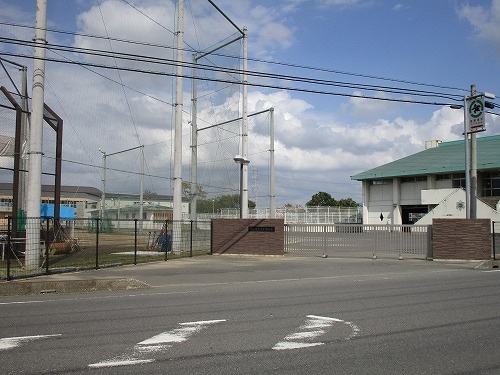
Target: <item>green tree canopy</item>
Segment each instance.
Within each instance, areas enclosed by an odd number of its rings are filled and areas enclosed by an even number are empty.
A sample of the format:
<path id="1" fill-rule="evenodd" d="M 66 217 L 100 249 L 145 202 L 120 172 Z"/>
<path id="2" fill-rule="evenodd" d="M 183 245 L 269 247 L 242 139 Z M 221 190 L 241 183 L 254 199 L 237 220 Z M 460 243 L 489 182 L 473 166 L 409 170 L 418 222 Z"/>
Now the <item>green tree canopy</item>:
<path id="1" fill-rule="evenodd" d="M 335 206 L 336 202 L 334 198 L 328 193 L 324 192 L 318 192 L 311 197 L 311 200 L 306 203 L 306 206 Z"/>
<path id="2" fill-rule="evenodd" d="M 343 198 L 338 201 L 338 206 L 343 207 L 358 207 L 359 205 L 358 203 L 351 198 Z"/>
<path id="3" fill-rule="evenodd" d="M 357 207 L 358 203 L 351 198 L 344 198 L 338 201 L 333 198 L 329 193 L 323 192 L 318 192 L 311 197 L 311 200 L 306 203 L 306 206 L 328 206 L 351 207 Z"/>

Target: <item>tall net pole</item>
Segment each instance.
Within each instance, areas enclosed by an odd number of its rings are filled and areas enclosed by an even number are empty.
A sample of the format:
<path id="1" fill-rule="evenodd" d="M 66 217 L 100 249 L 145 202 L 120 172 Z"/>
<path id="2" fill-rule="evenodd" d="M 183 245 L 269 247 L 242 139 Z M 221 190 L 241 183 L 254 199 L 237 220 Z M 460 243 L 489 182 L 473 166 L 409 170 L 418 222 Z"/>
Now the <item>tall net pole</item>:
<path id="1" fill-rule="evenodd" d="M 174 147 L 174 164 L 173 205 L 173 236 L 172 240 L 174 249 L 178 242 L 176 226 L 180 228 L 182 217 L 182 124 L 183 102 L 183 92 L 182 79 L 183 70 L 182 66 L 183 58 L 183 32 L 184 4 L 183 0 L 178 0 L 178 14 L 176 46 L 176 79 L 175 84 L 176 88 L 175 109 L 175 124 Z"/>
<path id="2" fill-rule="evenodd" d="M 183 59 L 183 0 L 178 0 L 178 19 L 176 45 L 176 79 L 175 84 L 176 88 L 175 107 L 175 124 L 174 147 L 174 183 L 173 220 L 182 220 L 182 135 L 182 124 L 183 102 L 183 77 L 182 79 L 183 69 L 182 65 Z"/>
<path id="3" fill-rule="evenodd" d="M 247 29 L 245 26 L 243 29 L 244 36 L 243 37 L 243 57 L 242 100 L 242 154 L 243 160 L 248 161 L 248 107 L 247 98 L 248 94 L 247 61 Z M 248 218 L 248 163 L 242 163 L 241 182 L 241 208 L 240 206 L 241 214 L 241 218 Z"/>
<path id="4" fill-rule="evenodd" d="M 27 211 L 27 217 L 32 219 L 27 221 L 26 232 L 26 243 L 25 264 L 26 270 L 33 270 L 39 268 L 39 253 L 40 233 L 39 222 L 34 219 L 40 217 L 42 161 L 42 149 L 44 98 L 45 58 L 47 0 L 37 0 L 36 5 L 36 18 L 35 43 L 33 73 L 32 100 L 33 105 L 30 135 L 29 161 Z"/>

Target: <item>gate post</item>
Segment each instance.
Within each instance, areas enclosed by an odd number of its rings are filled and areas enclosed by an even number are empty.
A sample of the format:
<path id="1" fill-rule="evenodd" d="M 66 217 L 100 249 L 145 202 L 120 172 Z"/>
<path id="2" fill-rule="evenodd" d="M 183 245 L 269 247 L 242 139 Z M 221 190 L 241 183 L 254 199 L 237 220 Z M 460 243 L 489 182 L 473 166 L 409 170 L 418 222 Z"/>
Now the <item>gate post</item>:
<path id="1" fill-rule="evenodd" d="M 428 225 L 427 228 L 427 254 L 426 259 L 428 260 L 432 260 L 433 258 L 433 240 L 432 242 L 433 229 L 432 225 Z"/>

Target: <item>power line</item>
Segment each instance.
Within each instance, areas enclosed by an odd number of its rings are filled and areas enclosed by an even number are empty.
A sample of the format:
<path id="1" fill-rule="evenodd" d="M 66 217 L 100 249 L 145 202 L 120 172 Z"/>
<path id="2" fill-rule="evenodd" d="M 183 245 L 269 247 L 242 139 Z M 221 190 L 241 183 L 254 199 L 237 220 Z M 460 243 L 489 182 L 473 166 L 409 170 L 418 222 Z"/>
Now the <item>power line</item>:
<path id="1" fill-rule="evenodd" d="M 360 84 L 337 81 L 322 80 L 306 77 L 272 74 L 248 70 L 247 74 L 252 77 L 279 80 L 285 80 L 290 82 L 350 89 L 374 91 L 403 95 L 410 95 L 422 97 L 434 97 L 458 102 L 463 99 L 460 95 L 394 87 Z M 174 60 L 126 53 L 115 53 L 111 55 L 108 51 L 77 48 L 59 45 L 48 44 L 46 48 L 54 50 L 123 60 L 169 66 L 178 66 L 178 62 Z M 269 88 L 339 96 L 352 97 L 408 103 L 438 105 L 450 105 L 450 103 L 436 102 L 431 101 L 374 97 L 311 89 L 300 88 L 289 86 L 250 82 L 249 86 Z M 113 70 L 120 70 L 148 74 L 170 76 L 175 76 L 174 73 L 128 67 L 115 66 L 86 62 L 68 62 L 46 56 L 45 61 L 60 62 L 62 63 L 96 67 Z M 236 74 L 241 74 L 242 70 L 227 68 L 223 68 L 200 64 L 196 64 L 197 68 L 203 70 Z M 13 40 L 8 38 L 0 38 L 1 41 L 28 46 L 34 46 L 34 41 Z M 200 80 L 230 83 L 238 83 L 233 81 L 220 78 L 196 77 Z M 27 58 L 32 58 L 32 56 L 10 53 L 3 54 Z M 195 66 L 188 62 L 182 62 L 183 66 L 188 68 Z M 184 74 L 183 78 L 193 78 Z"/>
<path id="2" fill-rule="evenodd" d="M 289 67 L 320 72 L 330 73 L 391 82 L 427 87 L 431 87 L 457 91 L 466 93 L 470 90 L 461 88 L 435 84 L 426 83 L 372 75 L 360 73 L 344 71 L 320 67 L 316 67 L 298 64 L 248 57 L 249 61 L 273 65 Z M 165 45 L 118 38 L 110 38 L 108 40 L 131 44 L 169 49 L 174 49 L 174 47 Z M 98 39 L 108 39 L 107 37 L 97 35 L 46 28 L 46 31 L 63 34 Z M 173 34 L 173 32 L 130 4 L 127 0 L 121 0 L 131 6 L 156 24 Z M 0 22 L 0 25 L 34 29 L 36 27 L 29 25 L 23 25 L 14 23 Z M 214 51 L 213 55 L 223 57 L 237 59 L 240 57 L 223 54 Z M 185 43 L 191 49 L 184 49 L 185 52 L 196 53 L 201 52 Z"/>

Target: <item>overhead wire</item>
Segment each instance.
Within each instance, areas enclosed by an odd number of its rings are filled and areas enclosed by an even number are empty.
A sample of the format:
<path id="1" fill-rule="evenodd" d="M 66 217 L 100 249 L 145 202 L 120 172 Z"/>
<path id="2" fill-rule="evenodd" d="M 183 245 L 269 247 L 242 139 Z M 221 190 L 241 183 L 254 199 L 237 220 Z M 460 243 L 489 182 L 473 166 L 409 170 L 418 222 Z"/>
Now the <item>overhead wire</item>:
<path id="1" fill-rule="evenodd" d="M 261 59 L 249 56 L 248 61 L 273 65 L 289 67 L 319 72 L 332 73 L 337 74 L 384 81 L 400 83 L 426 87 L 430 87 L 453 90 L 468 93 L 467 89 L 431 83 L 427 83 L 373 75 L 360 73 L 337 70 L 323 67 L 311 66 L 285 62 L 281 61 Z M 169 49 L 175 48 L 167 45 L 117 38 L 111 38 L 111 40 L 131 44 Z M 66 31 L 57 29 L 48 28 L 44 29 L 51 32 L 97 39 L 104 39 L 105 37 L 97 35 Z M 0 25 L 35 29 L 33 25 L 24 25 L 8 22 L 0 22 Z M 184 51 L 194 53 L 201 52 L 185 42 L 189 48 Z M 237 59 L 240 57 L 214 52 L 214 55 Z M 166 30 L 173 34 L 173 32 L 153 19 L 149 18 L 154 22 Z M 122 1 L 130 5 L 127 0 Z"/>
<path id="2" fill-rule="evenodd" d="M 283 80 L 293 83 L 336 87 L 346 89 L 376 91 L 397 95 L 407 95 L 425 98 L 434 98 L 447 99 L 453 101 L 460 101 L 464 97 L 456 94 L 431 91 L 410 89 L 402 87 L 393 87 L 385 85 L 369 85 L 346 82 L 314 79 L 316 78 L 288 75 L 270 74 L 253 71 L 246 73 L 256 78 Z M 449 103 L 435 101 L 417 100 L 358 95 L 297 87 L 289 87 L 285 85 L 250 82 L 248 86 L 295 91 L 319 94 L 397 102 L 431 105 L 449 105 Z M 308 66 L 256 59 L 250 57 L 248 61 L 252 61 L 320 72 L 339 74 L 350 76 L 425 87 L 432 87 L 445 90 L 468 92 L 464 89 L 432 84 L 424 84 L 416 82 L 380 77 L 357 73 L 347 72 Z M 75 62 L 69 64 L 76 64 L 88 69 L 92 67 L 113 70 L 139 72 L 137 73 L 172 76 L 176 74 L 151 70 L 136 69 L 102 64 Z M 119 58 L 125 61 L 136 61 L 173 66 L 179 63 L 173 60 L 159 62 L 148 59 L 155 59 L 150 56 L 143 56 L 131 54 L 129 58 Z M 230 70 L 223 68 L 212 67 L 205 65 L 200 68 L 206 71 L 222 72 L 235 75 L 242 74 L 241 69 Z M 175 51 L 172 47 L 151 43 L 146 43 L 114 38 L 107 38 L 109 40 L 114 40 L 125 43 L 139 44 L 152 47 L 167 48 Z M 103 53 L 99 50 L 77 51 L 61 49 L 61 52 L 77 53 L 86 55 L 94 52 Z M 175 34 L 125 0 L 121 0 L 137 10 L 149 19 L 173 34 Z M 220 80 L 206 77 L 197 79 L 207 81 L 227 83 L 229 85 L 237 82 L 229 80 Z M 95 38 L 107 39 L 97 36 L 51 30 L 51 31 Z M 46 46 L 55 54 L 62 56 L 57 48 L 52 46 Z M 47 58 L 45 60 L 61 63 L 69 63 L 55 59 Z M 134 60 L 133 56 L 147 59 L 146 61 Z M 17 56 L 29 58 L 34 57 L 14 54 L 10 56 Z M 111 58 L 111 55 L 102 55 L 96 54 L 96 56 Z M 233 58 L 238 58 L 230 55 L 217 54 L 218 55 Z M 183 78 L 193 78 L 184 74 Z M 156 100 L 167 103 L 159 99 L 152 97 Z M 488 111 L 485 113 L 498 114 Z M 196 49 L 189 47 L 194 51 Z M 188 62 L 185 66 L 189 66 Z"/>
<path id="3" fill-rule="evenodd" d="M 459 90 L 465 93 L 465 90 L 458 88 L 432 84 L 420 83 L 411 81 L 380 77 L 370 75 L 334 70 L 324 68 L 312 67 L 301 65 L 284 63 L 259 59 L 255 59 L 249 58 L 249 60 L 278 65 L 293 67 L 302 69 L 306 69 L 319 72 L 319 71 L 367 78 L 408 84 L 425 87 L 431 87 L 454 90 Z M 267 78 L 294 79 L 298 81 L 310 82 L 312 78 L 271 74 L 267 74 Z M 413 94 L 442 95 L 443 93 L 430 92 L 422 90 L 412 90 L 408 89 L 391 87 L 390 89 L 402 90 Z M 122 39 L 112 38 L 115 40 L 127 43 L 139 44 L 172 49 L 173 47 L 149 43 L 139 42 Z M 386 86 L 368 85 L 362 85 L 355 88 L 370 90 L 387 89 L 389 88 Z M 354 83 L 329 81 L 332 83 L 339 85 L 343 84 L 347 85 L 351 85 Z M 317 80 L 311 83 L 324 84 L 328 84 L 328 81 Z M 103 38 L 104 37 L 94 36 L 83 34 L 87 37 Z M 223 56 L 235 58 L 237 57 L 226 55 L 220 55 Z M 453 94 L 455 100 L 457 100 L 458 95 Z M 196 50 L 192 49 L 188 51 L 194 52 Z M 53 31 L 57 33 L 61 31 Z M 235 72 L 235 74 L 239 74 L 239 72 Z M 349 88 L 353 87 L 345 86 Z M 252 72 L 247 73 L 252 74 Z"/>
<path id="4" fill-rule="evenodd" d="M 381 86 L 350 84 L 342 82 L 319 80 L 311 78 L 281 75 L 262 73 L 254 71 L 247 71 L 247 75 L 272 79 L 278 79 L 315 85 L 333 87 L 348 88 L 356 90 L 364 90 L 382 92 L 421 97 L 447 99 L 454 102 L 459 102 L 463 99 L 456 95 L 451 94 L 426 92 L 421 90 L 411 90 L 400 88 L 396 88 L 388 89 Z M 361 98 L 385 101 L 418 104 L 445 106 L 453 105 L 454 103 L 447 102 L 391 98 L 376 96 L 366 96 L 359 94 L 336 92 L 275 84 L 268 84 L 261 82 L 253 82 L 249 81 L 246 86 L 294 91 L 301 92 L 346 97 L 357 97 Z M 175 73 L 156 70 L 148 70 L 123 66 L 114 66 L 105 64 L 86 62 L 68 62 L 64 60 L 48 57 L 43 60 L 75 65 L 81 65 L 113 70 L 119 70 L 154 75 L 167 76 L 176 77 Z M 198 77 L 195 79 L 215 82 L 228 83 L 234 83 L 236 82 L 220 78 Z M 164 61 L 154 61 L 151 63 L 172 66 L 177 66 L 179 62 L 163 59 Z M 33 56 L 15 53 L 3 52 L 4 55 L 33 59 Z M 225 68 L 214 68 L 207 65 L 200 67 L 205 70 L 212 70 L 225 72 Z M 138 58 L 120 57 L 122 59 L 130 61 L 147 62 L 151 61 L 138 60 Z M 48 50 L 56 49 L 60 50 L 52 45 L 47 45 Z M 185 67 L 191 67 L 192 63 L 180 63 Z M 111 57 L 105 55 L 90 53 L 93 55 L 104 57 Z M 182 78 L 191 79 L 191 76 L 183 74 Z"/>

